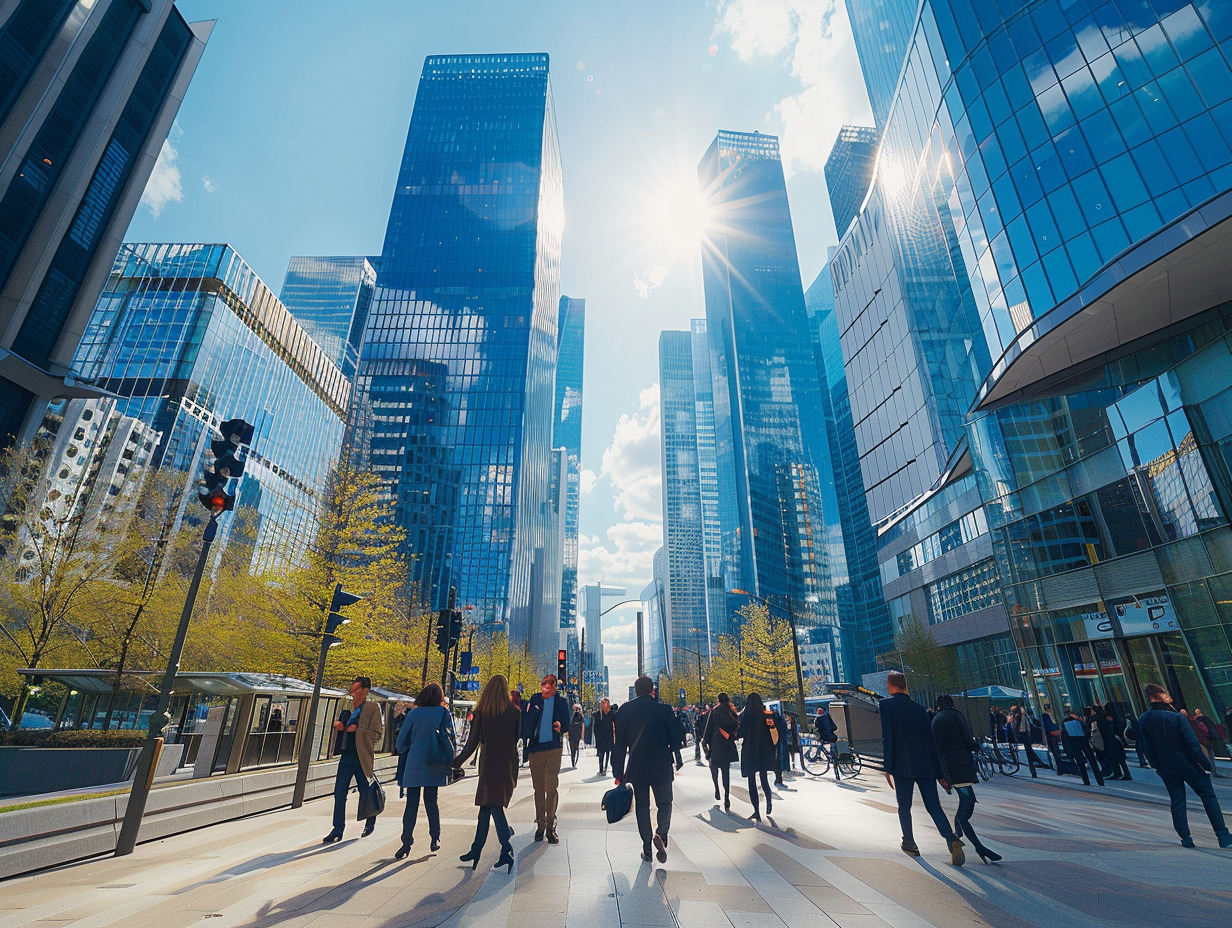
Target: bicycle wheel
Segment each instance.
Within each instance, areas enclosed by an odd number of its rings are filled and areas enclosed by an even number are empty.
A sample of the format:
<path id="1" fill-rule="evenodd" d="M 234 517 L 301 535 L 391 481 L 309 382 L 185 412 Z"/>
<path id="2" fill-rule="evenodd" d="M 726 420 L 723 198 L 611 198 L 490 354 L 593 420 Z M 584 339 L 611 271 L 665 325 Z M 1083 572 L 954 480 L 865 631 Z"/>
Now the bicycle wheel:
<path id="1" fill-rule="evenodd" d="M 829 771 L 830 761 L 827 753 L 821 743 L 809 738 L 802 746 L 801 757 L 801 764 L 806 773 L 812 776 L 823 776 Z"/>
<path id="2" fill-rule="evenodd" d="M 841 776 L 845 778 L 849 778 L 858 776 L 862 769 L 862 761 L 858 753 L 853 750 L 840 753 L 837 762 L 837 769 Z"/>
<path id="3" fill-rule="evenodd" d="M 998 765 L 1000 773 L 1007 776 L 1013 776 L 1019 771 L 1021 764 L 1016 751 L 1007 751 L 1003 752 L 998 749 Z"/>
<path id="4" fill-rule="evenodd" d="M 993 761 L 986 749 L 982 748 L 976 752 L 975 756 L 977 771 L 982 781 L 986 782 L 992 778 L 997 771 Z"/>

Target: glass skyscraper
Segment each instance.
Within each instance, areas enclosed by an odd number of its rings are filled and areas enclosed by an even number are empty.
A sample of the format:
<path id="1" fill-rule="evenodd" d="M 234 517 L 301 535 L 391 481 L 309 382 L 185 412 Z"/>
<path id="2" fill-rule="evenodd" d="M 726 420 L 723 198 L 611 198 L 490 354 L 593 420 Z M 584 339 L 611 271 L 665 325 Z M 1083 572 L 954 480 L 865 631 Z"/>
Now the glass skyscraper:
<path id="1" fill-rule="evenodd" d="M 818 463 L 828 461 L 821 393 L 807 332 L 808 325 L 777 137 L 762 134 L 720 131 L 699 165 L 699 180 L 712 220 L 703 241 L 703 277 L 712 360 L 717 465 L 724 558 L 733 587 L 766 600 L 773 608 L 792 611 L 801 627 L 829 626 L 838 648 L 838 619 L 824 536 L 826 494 L 833 500 L 833 486 L 819 479 Z"/>
<path id="2" fill-rule="evenodd" d="M 1230 568 L 1227 396 L 1232 385 L 1228 352 L 1227 219 L 1232 218 L 1232 9 L 1212 3 L 973 3 L 968 0 L 926 0 L 919 7 L 885 128 L 874 195 L 844 238 L 832 267 L 857 434 L 873 517 L 881 522 L 881 569 L 892 616 L 927 616 L 942 643 L 956 646 L 971 681 L 1024 683 L 1040 704 L 1112 702 L 1125 712 L 1141 710 L 1145 683 L 1163 681 L 1182 704 L 1207 710 L 1232 703 L 1232 618 L 1226 611 Z M 878 458 L 879 440 L 894 432 L 894 415 L 879 419 L 878 410 L 906 394 L 912 401 L 898 423 L 922 423 L 907 448 L 923 448 L 926 431 L 936 450 L 902 483 L 892 481 L 897 450 Z M 890 353 L 902 327 L 910 334 L 907 365 L 883 366 Z M 930 363 L 928 345 L 950 345 Z"/>
<path id="3" fill-rule="evenodd" d="M 162 437 L 149 459 L 152 467 L 174 469 L 195 477 L 221 422 L 242 417 L 256 427 L 246 466 L 237 491 L 237 508 L 248 508 L 257 515 L 255 566 L 264 567 L 294 564 L 315 536 L 326 479 L 341 450 L 350 382 L 241 258 L 224 244 L 125 244 L 121 250 L 73 361 L 77 370 L 104 389 L 119 396 L 114 413 L 142 423 Z M 230 531 L 230 517 L 224 517 L 224 531 Z"/>
<path id="4" fill-rule="evenodd" d="M 841 128 L 826 162 L 824 170 L 831 208 L 837 232 L 841 236 L 859 212 L 863 200 L 871 184 L 875 169 L 879 135 L 878 130 L 871 127 L 846 125 Z"/>
<path id="5" fill-rule="evenodd" d="M 878 130 L 884 130 L 912 33 L 919 0 L 846 0 L 848 16 L 876 125 Z"/>
<path id="6" fill-rule="evenodd" d="M 451 587 L 473 620 L 486 623 L 508 622 L 511 639 L 526 642 L 545 665 L 553 664 L 559 633 L 559 581 L 554 592 L 543 587 L 551 530 L 550 493 L 563 193 L 547 54 L 496 54 L 429 57 L 424 64 L 395 191 L 358 370 L 347 439 L 358 462 L 384 477 L 396 502 L 398 520 L 407 529 L 419 595 L 436 609 L 446 605 Z"/>
<path id="7" fill-rule="evenodd" d="M 555 387 L 555 415 L 553 431 L 553 446 L 564 449 L 566 457 L 566 509 L 563 546 L 562 582 L 560 613 L 561 628 L 577 629 L 578 597 L 577 576 L 580 510 L 580 474 L 585 318 L 585 300 L 561 296 L 558 317 L 558 342 Z"/>
<path id="8" fill-rule="evenodd" d="M 376 272 L 365 257 L 296 256 L 290 259 L 280 294 L 280 300 L 309 334 L 326 352 L 349 378 L 355 374 L 364 328 L 375 288 Z"/>
<path id="9" fill-rule="evenodd" d="M 24 0 L 5 4 L 0 14 L 0 445 L 32 435 L 50 401 L 99 395 L 70 372 L 75 350 L 209 36 L 213 23 L 186 24 L 171 0 L 119 0 L 95 4 L 64 0 Z"/>

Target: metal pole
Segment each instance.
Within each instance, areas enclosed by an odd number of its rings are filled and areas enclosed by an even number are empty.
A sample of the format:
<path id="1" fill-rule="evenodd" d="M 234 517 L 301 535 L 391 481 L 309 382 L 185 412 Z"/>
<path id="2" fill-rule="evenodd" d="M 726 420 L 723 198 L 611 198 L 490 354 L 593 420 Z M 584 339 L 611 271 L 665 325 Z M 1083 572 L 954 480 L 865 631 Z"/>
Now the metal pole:
<path id="1" fill-rule="evenodd" d="M 806 717 L 804 689 L 800 652 L 793 612 L 790 599 L 787 599 L 787 614 L 793 645 L 794 659 L 798 690 L 797 695 L 798 724 L 802 724 Z"/>
<path id="2" fill-rule="evenodd" d="M 304 802 L 308 769 L 312 759 L 312 744 L 327 653 L 333 638 L 331 635 L 322 635 L 319 658 L 305 726 L 302 730 L 300 741 L 296 778 L 291 806 L 299 809 Z"/>
<path id="3" fill-rule="evenodd" d="M 639 678 L 644 675 L 644 652 L 643 629 L 643 611 L 637 611 L 636 616 L 636 634 L 637 656 L 637 674 Z"/>
<path id="4" fill-rule="evenodd" d="M 212 514 L 203 533 L 201 553 L 188 592 L 164 676 L 155 712 L 151 717 L 146 741 L 143 746 L 128 799 L 124 820 L 115 851 L 115 856 L 127 856 L 134 850 L 152 783 L 157 751 L 161 749 L 162 739 L 161 734 L 167 720 L 167 712 L 195 602 L 211 546 L 217 532 L 216 514 Z"/>
<path id="5" fill-rule="evenodd" d="M 446 689 L 449 669 L 450 645 L 450 639 L 447 635 L 445 639 L 446 645 L 442 667 L 442 671 L 440 684 L 443 692 Z M 450 614 L 448 621 L 452 624 L 452 613 L 456 604 L 456 587 L 451 587 L 448 600 L 448 610 Z"/>
<path id="6" fill-rule="evenodd" d="M 426 686 L 428 671 L 428 664 L 430 652 L 433 642 L 433 629 L 435 614 L 430 612 L 427 625 L 427 633 L 421 679 L 422 684 Z"/>

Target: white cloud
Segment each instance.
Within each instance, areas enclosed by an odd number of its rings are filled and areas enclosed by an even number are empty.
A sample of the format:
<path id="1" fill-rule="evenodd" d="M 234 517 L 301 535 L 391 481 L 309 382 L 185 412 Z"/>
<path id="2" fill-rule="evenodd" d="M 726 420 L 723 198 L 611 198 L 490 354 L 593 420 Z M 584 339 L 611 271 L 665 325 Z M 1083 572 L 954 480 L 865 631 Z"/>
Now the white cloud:
<path id="1" fill-rule="evenodd" d="M 175 125 L 169 138 L 165 140 L 153 170 L 141 198 L 140 204 L 146 207 L 155 219 L 159 218 L 164 207 L 170 202 L 179 202 L 183 201 L 182 176 L 178 165 L 179 154 L 173 144 L 172 139 L 178 141 L 181 134 Z"/>
<path id="2" fill-rule="evenodd" d="M 218 184 L 214 179 L 207 175 L 202 175 L 201 180 L 204 190 L 209 194 L 214 193 L 218 188 Z"/>
<path id="3" fill-rule="evenodd" d="M 623 414 L 618 421 L 611 441 L 602 457 L 601 476 L 609 479 L 615 491 L 616 513 L 626 519 L 638 519 L 658 522 L 661 518 L 661 429 L 658 383 L 640 391 L 638 410 L 631 415 Z"/>
<path id="4" fill-rule="evenodd" d="M 598 481 L 598 475 L 592 470 L 587 468 L 583 468 L 580 473 L 579 478 L 579 492 L 584 495 L 589 493 L 594 488 Z"/>
<path id="5" fill-rule="evenodd" d="M 659 287 L 665 282 L 669 275 L 668 269 L 658 264 L 652 264 L 633 277 L 633 287 L 641 299 L 648 299 L 651 292 Z"/>
<path id="6" fill-rule="evenodd" d="M 782 124 L 781 149 L 785 170 L 821 170 L 842 124 L 873 124 L 846 10 L 843 0 L 729 0 L 720 4 L 716 35 L 726 35 L 734 51 L 747 63 L 760 59 L 790 60 L 791 72 L 801 85 L 801 91 L 778 102 L 774 108 Z"/>

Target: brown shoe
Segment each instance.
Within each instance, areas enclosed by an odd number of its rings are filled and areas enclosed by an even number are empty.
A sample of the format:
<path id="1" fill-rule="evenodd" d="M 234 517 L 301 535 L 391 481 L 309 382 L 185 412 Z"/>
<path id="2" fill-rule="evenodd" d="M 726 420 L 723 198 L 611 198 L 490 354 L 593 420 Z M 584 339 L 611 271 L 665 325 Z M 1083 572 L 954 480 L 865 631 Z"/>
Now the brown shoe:
<path id="1" fill-rule="evenodd" d="M 959 838 L 954 838 L 950 840 L 951 860 L 953 866 L 962 866 L 966 861 L 963 842 Z"/>

